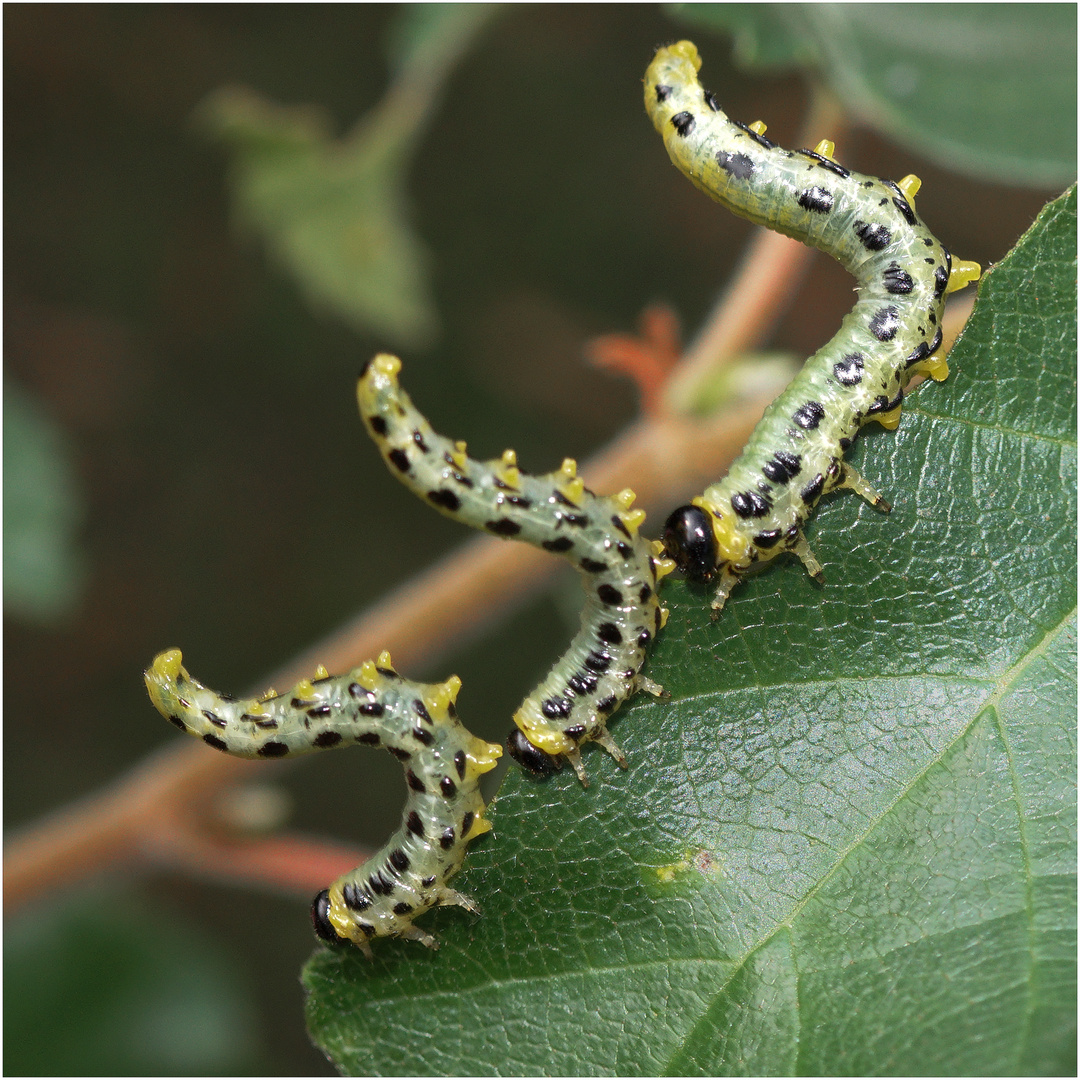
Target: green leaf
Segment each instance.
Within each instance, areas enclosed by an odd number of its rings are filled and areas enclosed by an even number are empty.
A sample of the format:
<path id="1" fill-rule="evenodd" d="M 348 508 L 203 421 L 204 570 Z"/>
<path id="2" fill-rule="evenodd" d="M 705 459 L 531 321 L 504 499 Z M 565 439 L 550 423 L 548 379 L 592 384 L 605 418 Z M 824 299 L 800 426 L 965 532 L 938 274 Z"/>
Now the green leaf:
<path id="1" fill-rule="evenodd" d="M 79 600 L 86 575 L 83 554 L 78 545 L 77 532 L 83 516 L 83 497 L 65 432 L 50 418 L 36 397 L 9 379 L 4 380 L 4 559 L 4 609 L 9 614 L 48 626 L 70 614 Z"/>
<path id="2" fill-rule="evenodd" d="M 725 5 L 678 4 L 669 9 L 679 20 L 699 27 L 735 33 L 735 60 L 744 68 L 800 65 L 816 68 L 854 116 L 945 167 L 1010 184 L 1056 187 L 1069 183 L 1076 175 L 1076 7 L 1058 4 L 883 5 L 875 4 Z M 709 51 L 704 51 L 706 82 L 710 63 Z"/>
<path id="3" fill-rule="evenodd" d="M 482 918 L 447 908 L 424 917 L 443 942 L 437 954 L 403 941 L 379 941 L 373 963 L 352 949 L 317 952 L 304 972 L 309 1030 L 342 1071 L 352 1074 L 1068 1074 L 1076 1070 L 1075 507 L 1076 191 L 1049 205 L 1010 257 L 986 275 L 969 328 L 951 356 L 952 376 L 909 397 L 898 433 L 865 433 L 853 450 L 854 462 L 896 505 L 885 517 L 851 496 L 830 498 L 812 525 L 810 539 L 828 574 L 820 587 L 791 559 L 739 585 L 717 622 L 709 622 L 708 596 L 678 581 L 665 588 L 671 615 L 648 671 L 672 693 L 668 702 L 635 701 L 614 732 L 631 762 L 625 773 L 597 750 L 585 758 L 593 786 L 584 791 L 568 771 L 539 783 L 511 770 L 493 807 L 494 832 L 475 845 L 459 884 L 482 905 Z"/>
<path id="4" fill-rule="evenodd" d="M 199 106 L 198 125 L 229 147 L 231 163 L 230 178 L 238 223 L 262 238 L 276 259 L 293 275 L 314 306 L 328 309 L 358 329 L 375 332 L 402 347 L 418 347 L 432 339 L 438 325 L 427 273 L 428 255 L 409 220 L 406 181 L 414 152 L 440 98 L 447 74 L 496 6 L 448 4 L 433 12 L 425 5 L 402 16 L 410 25 L 400 31 L 393 49 L 399 74 L 381 102 L 345 138 L 332 138 L 327 117 L 317 108 L 282 108 L 245 89 L 230 88 L 218 91 Z"/>

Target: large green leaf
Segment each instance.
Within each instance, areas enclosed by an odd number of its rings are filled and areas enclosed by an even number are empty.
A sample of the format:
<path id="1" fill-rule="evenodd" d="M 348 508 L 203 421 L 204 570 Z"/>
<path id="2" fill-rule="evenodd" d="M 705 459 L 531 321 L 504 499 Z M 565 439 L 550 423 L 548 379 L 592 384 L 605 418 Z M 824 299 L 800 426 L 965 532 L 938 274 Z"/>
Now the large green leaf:
<path id="1" fill-rule="evenodd" d="M 735 57 L 743 67 L 803 65 L 816 68 L 854 116 L 949 168 L 1011 184 L 1064 185 L 1076 177 L 1076 7 L 1070 4 L 814 4 L 750 5 L 672 4 L 672 13 L 684 23 L 735 34 Z M 710 59 L 705 50 L 706 83 Z"/>
<path id="2" fill-rule="evenodd" d="M 673 611 L 648 672 L 671 690 L 670 701 L 629 706 L 615 731 L 632 764 L 622 773 L 601 752 L 588 753 L 589 790 L 566 772 L 541 783 L 510 772 L 493 808 L 494 833 L 476 845 L 461 884 L 478 898 L 483 918 L 448 909 L 426 917 L 444 943 L 437 955 L 404 942 L 379 942 L 373 964 L 354 950 L 317 952 L 305 970 L 310 1031 L 343 1072 L 403 1074 L 964 1074 L 1065 1073 L 1075 1071 L 1075 491 L 1075 196 L 1074 191 L 1048 207 L 1018 247 L 982 284 L 977 310 L 952 357 L 953 376 L 909 398 L 898 434 L 866 434 L 854 449 L 854 461 L 897 505 L 887 518 L 850 496 L 830 499 L 809 537 L 828 574 L 820 587 L 792 559 L 739 586 L 717 622 L 709 621 L 707 598 L 678 582 L 665 591 Z"/>

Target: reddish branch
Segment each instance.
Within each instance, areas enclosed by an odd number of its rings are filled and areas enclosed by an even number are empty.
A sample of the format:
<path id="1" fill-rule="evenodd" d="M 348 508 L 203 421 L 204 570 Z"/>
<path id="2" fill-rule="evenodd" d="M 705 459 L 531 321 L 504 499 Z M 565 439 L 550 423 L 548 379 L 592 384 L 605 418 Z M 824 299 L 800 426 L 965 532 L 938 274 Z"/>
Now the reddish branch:
<path id="1" fill-rule="evenodd" d="M 210 752 L 201 742 L 178 742 L 144 760 L 109 787 L 57 811 L 12 838 L 6 846 L 4 898 L 7 912 L 53 889 L 120 865 L 167 867 L 189 873 L 310 894 L 366 858 L 367 852 L 301 836 L 231 837 L 205 810 L 226 785 L 260 781 L 281 764 L 254 763 Z M 606 492 L 632 485 L 651 517 L 684 500 L 721 475 L 742 447 L 772 395 L 739 402 L 700 423 L 676 414 L 670 403 L 686 400 L 687 390 L 731 356 L 757 346 L 796 283 L 811 251 L 773 232 L 759 231 L 737 276 L 670 377 L 665 377 L 676 355 L 677 332 L 672 314 L 652 309 L 643 315 L 643 341 L 612 335 L 593 348 L 610 359 L 618 353 L 639 384 L 647 413 L 580 470 L 591 487 Z M 462 546 L 259 684 L 285 686 L 310 675 L 319 662 L 332 671 L 347 671 L 385 648 L 407 670 L 462 644 L 543 588 L 559 567 L 557 561 L 526 546 L 480 536 Z M 804 142 L 839 133 L 840 116 L 819 100 L 812 110 Z"/>
<path id="2" fill-rule="evenodd" d="M 682 355 L 678 318 L 674 311 L 665 304 L 655 304 L 646 308 L 639 318 L 639 335 L 611 334 L 597 337 L 587 344 L 586 357 L 597 366 L 628 375 L 638 386 L 643 414 L 649 418 L 661 414 L 661 394 Z"/>

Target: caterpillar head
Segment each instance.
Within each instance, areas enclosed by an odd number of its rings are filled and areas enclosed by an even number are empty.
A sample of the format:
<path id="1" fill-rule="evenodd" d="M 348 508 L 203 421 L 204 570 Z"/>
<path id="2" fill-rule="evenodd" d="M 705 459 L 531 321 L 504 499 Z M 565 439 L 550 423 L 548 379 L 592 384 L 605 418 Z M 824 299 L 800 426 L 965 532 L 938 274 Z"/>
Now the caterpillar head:
<path id="1" fill-rule="evenodd" d="M 518 727 L 514 727 L 506 738 L 507 753 L 527 771 L 538 776 L 547 775 L 561 770 L 562 762 L 559 756 L 553 756 L 535 746 Z"/>
<path id="2" fill-rule="evenodd" d="M 689 580 L 701 584 L 708 583 L 714 575 L 718 561 L 718 547 L 709 514 L 699 506 L 688 504 L 673 511 L 666 521 L 663 534 L 663 542 L 666 553 Z"/>
<path id="3" fill-rule="evenodd" d="M 311 908 L 311 918 L 313 927 L 316 934 L 321 940 L 329 944 L 337 946 L 348 944 L 348 939 L 341 937 L 337 932 L 329 918 L 329 891 L 324 889 L 314 897 Z"/>

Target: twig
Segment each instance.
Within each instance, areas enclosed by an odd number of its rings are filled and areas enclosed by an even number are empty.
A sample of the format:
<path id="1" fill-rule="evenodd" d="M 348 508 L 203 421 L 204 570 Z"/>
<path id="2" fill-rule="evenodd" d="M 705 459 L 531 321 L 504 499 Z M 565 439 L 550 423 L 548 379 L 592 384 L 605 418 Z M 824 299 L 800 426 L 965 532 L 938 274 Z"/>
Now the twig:
<path id="1" fill-rule="evenodd" d="M 47 889 L 69 884 L 104 868 L 151 857 L 158 865 L 168 864 L 178 851 L 189 852 L 182 865 L 189 870 L 196 843 L 185 844 L 169 834 L 197 827 L 196 807 L 207 800 L 209 792 L 226 783 L 265 778 L 272 763 L 255 763 L 211 752 L 201 742 L 172 745 L 148 758 L 109 787 L 57 811 L 12 838 L 5 848 L 4 901 L 8 912 Z M 433 660 L 450 647 L 457 648 L 542 587 L 558 568 L 557 561 L 525 546 L 482 536 L 469 542 L 259 684 L 283 687 L 311 674 L 318 661 L 335 671 L 347 671 L 387 647 L 394 655 L 396 664 L 406 669 Z M 649 506 L 684 497 L 738 451 L 772 395 L 767 395 L 739 410 L 726 410 L 704 426 L 675 419 L 638 422 L 582 472 L 600 490 L 616 490 L 632 478 Z"/>
<path id="2" fill-rule="evenodd" d="M 265 781 L 271 763 L 254 763 L 209 752 L 203 744 L 174 744 L 144 760 L 109 787 L 57 811 L 13 837 L 6 847 L 4 897 L 7 912 L 45 892 L 121 863 L 149 863 L 279 887 L 309 889 L 361 861 L 363 852 L 294 836 L 246 841 L 226 840 L 207 831 L 196 811 L 218 787 L 255 778 Z M 434 663 L 448 648 L 459 648 L 541 589 L 558 569 L 558 562 L 526 546 L 481 536 L 467 543 L 258 684 L 284 686 L 311 674 L 319 662 L 333 671 L 347 671 L 387 647 L 403 669 Z M 729 407 L 704 422 L 690 421 L 668 407 L 659 415 L 635 422 L 581 470 L 587 482 L 598 491 L 614 491 L 631 484 L 650 514 L 683 500 L 718 477 L 742 447 L 773 393 Z M 677 370 L 666 402 L 674 402 L 713 368 L 761 341 L 808 258 L 809 249 L 764 231 L 756 237 L 737 274 Z M 828 127 L 834 135 L 842 124 L 833 106 L 816 99 L 808 121 L 808 142 Z"/>

